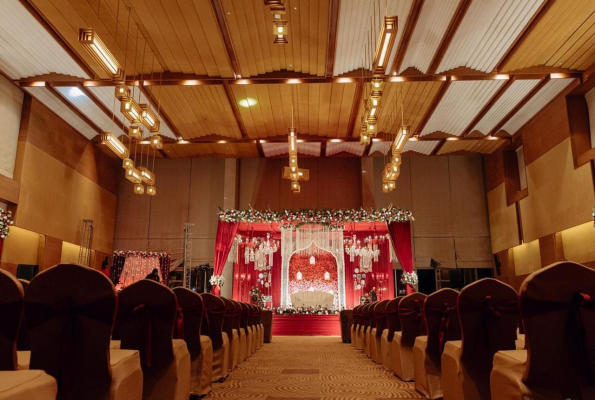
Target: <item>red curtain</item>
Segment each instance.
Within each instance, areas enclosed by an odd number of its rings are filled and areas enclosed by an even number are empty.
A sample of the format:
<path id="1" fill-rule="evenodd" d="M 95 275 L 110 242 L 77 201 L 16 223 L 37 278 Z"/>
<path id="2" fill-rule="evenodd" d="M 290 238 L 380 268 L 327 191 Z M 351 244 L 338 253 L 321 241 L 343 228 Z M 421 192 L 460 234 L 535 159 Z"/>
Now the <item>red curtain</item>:
<path id="1" fill-rule="evenodd" d="M 279 247 L 279 250 L 273 254 L 273 265 L 271 269 L 272 277 L 271 276 L 272 281 L 271 282 L 272 286 L 270 289 L 270 294 L 272 295 L 273 303 L 273 307 L 279 307 L 281 304 L 281 281 L 282 259 L 281 250 Z"/>
<path id="2" fill-rule="evenodd" d="M 267 295 L 271 295 L 273 299 L 273 307 L 280 306 L 281 298 L 281 267 L 282 261 L 280 249 L 273 254 L 273 264 L 269 272 L 272 274 L 271 286 L 268 288 L 258 285 L 257 277 L 263 271 L 255 271 L 253 262 L 246 264 L 243 249 L 242 247 L 236 263 L 234 263 L 234 271 L 233 294 L 232 299 L 240 301 L 249 302 L 251 301 L 249 293 L 253 286 L 259 286 L 262 294 Z"/>
<path id="3" fill-rule="evenodd" d="M 394 250 L 402 266 L 403 271 L 411 273 L 413 270 L 413 265 L 411 243 L 411 233 L 410 222 L 391 222 L 388 226 L 388 228 Z M 415 292 L 415 289 L 411 286 L 407 284 L 406 291 L 407 294 Z"/>
<path id="4" fill-rule="evenodd" d="M 345 285 L 346 307 L 349 308 L 353 308 L 354 306 L 359 304 L 359 299 L 354 287 L 354 277 L 353 279 L 354 270 L 359 264 L 356 257 L 355 262 L 351 262 L 348 254 L 344 252 L 345 272 Z"/>
<path id="5" fill-rule="evenodd" d="M 219 221 L 218 224 L 214 258 L 214 275 L 221 275 L 223 271 L 224 267 L 238 228 L 239 223 Z M 217 295 L 219 295 L 219 287 L 214 286 L 212 292 Z"/>

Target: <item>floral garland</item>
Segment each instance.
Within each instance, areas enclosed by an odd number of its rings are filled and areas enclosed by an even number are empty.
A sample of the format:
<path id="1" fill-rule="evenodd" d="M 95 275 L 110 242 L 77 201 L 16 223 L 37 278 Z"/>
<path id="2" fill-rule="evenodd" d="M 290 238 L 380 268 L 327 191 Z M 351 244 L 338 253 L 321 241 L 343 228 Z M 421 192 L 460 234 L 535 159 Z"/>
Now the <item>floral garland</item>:
<path id="1" fill-rule="evenodd" d="M 14 223 L 12 219 L 12 212 L 10 211 L 5 211 L 4 209 L 0 208 L 0 239 L 4 239 L 8 237 L 10 228 Z"/>
<path id="2" fill-rule="evenodd" d="M 277 307 L 272 309 L 273 313 L 277 315 L 331 315 L 340 314 L 340 309 L 333 307 L 328 307 L 317 306 L 313 307 Z"/>
<path id="3" fill-rule="evenodd" d="M 164 258 L 169 258 L 171 257 L 170 253 L 164 252 L 158 252 L 136 251 L 120 251 L 116 250 L 113 254 L 114 257 L 136 257 L 149 258 L 153 257 Z"/>
<path id="4" fill-rule="evenodd" d="M 312 223 L 333 224 L 367 222 L 405 222 L 414 220 L 411 211 L 390 206 L 389 208 L 375 209 L 367 209 L 321 210 L 304 209 L 295 211 L 291 210 L 286 210 L 279 212 L 268 210 L 262 211 L 250 209 L 251 210 L 221 210 L 219 214 L 219 220 L 226 222 L 267 223 L 281 223 L 281 225 L 295 225 L 301 223 Z"/>
<path id="5" fill-rule="evenodd" d="M 210 286 L 215 286 L 222 287 L 223 286 L 225 282 L 225 278 L 223 276 L 219 275 L 212 275 L 209 281 L 209 283 L 212 285 Z"/>
<path id="6" fill-rule="evenodd" d="M 418 283 L 418 277 L 415 271 L 412 271 L 411 273 L 404 271 L 401 279 L 401 283 L 415 287 Z"/>

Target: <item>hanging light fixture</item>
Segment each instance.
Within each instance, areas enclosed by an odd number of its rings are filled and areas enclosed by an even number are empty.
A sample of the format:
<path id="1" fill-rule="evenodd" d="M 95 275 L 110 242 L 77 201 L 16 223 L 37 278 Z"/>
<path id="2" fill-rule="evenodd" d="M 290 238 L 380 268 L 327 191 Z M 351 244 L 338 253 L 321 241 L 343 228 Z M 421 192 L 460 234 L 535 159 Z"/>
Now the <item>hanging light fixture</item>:
<path id="1" fill-rule="evenodd" d="M 408 126 L 402 125 L 393 143 L 392 149 L 393 153 L 401 153 L 406 143 L 410 137 L 411 133 L 410 131 L 410 127 Z"/>
<path id="2" fill-rule="evenodd" d="M 287 25 L 288 21 L 282 20 L 274 20 L 273 23 L 273 31 L 274 39 L 273 43 L 276 44 L 288 44 L 287 35 Z"/>
<path id="3" fill-rule="evenodd" d="M 144 194 L 145 190 L 143 185 L 140 183 L 138 183 L 134 185 L 134 193 L 140 195 Z"/>
<path id="4" fill-rule="evenodd" d="M 125 177 L 131 182 L 136 184 L 141 183 L 142 179 L 142 176 L 139 170 L 133 167 L 132 168 L 128 168 L 125 173 Z"/>
<path id="5" fill-rule="evenodd" d="M 134 168 L 134 164 L 133 160 L 129 158 L 125 158 L 123 161 L 122 166 L 125 169 Z"/>
<path id="6" fill-rule="evenodd" d="M 143 123 L 142 115 L 142 111 L 140 107 L 136 101 L 132 97 L 128 97 L 121 100 L 121 111 L 124 116 L 128 119 L 130 123 L 135 124 L 139 124 Z"/>
<path id="7" fill-rule="evenodd" d="M 142 181 L 148 185 L 154 185 L 155 183 L 155 175 L 145 167 L 139 167 L 138 169 L 141 175 L 141 177 Z"/>
<path id="8" fill-rule="evenodd" d="M 160 121 L 156 114 L 154 113 L 148 105 L 144 104 L 140 104 L 142 122 L 147 128 L 150 132 L 154 133 L 159 132 L 160 125 Z"/>
<path id="9" fill-rule="evenodd" d="M 129 155 L 129 152 L 125 145 L 111 132 L 103 132 L 101 136 L 102 143 L 108 146 L 116 155 L 122 159 L 127 159 Z"/>
<path id="10" fill-rule="evenodd" d="M 120 101 L 126 98 L 130 97 L 131 93 L 129 88 L 126 84 L 115 85 L 115 97 Z"/>
<path id="11" fill-rule="evenodd" d="M 91 55 L 96 62 L 111 76 L 112 80 L 120 80 L 124 79 L 124 72 L 117 60 L 105 45 L 92 28 L 79 29 L 79 41 L 83 46 Z"/>
<path id="12" fill-rule="evenodd" d="M 135 125 L 131 125 L 128 129 L 128 135 L 130 138 L 137 139 L 141 139 L 142 137 L 142 127 Z"/>
<path id="13" fill-rule="evenodd" d="M 161 136 L 159 135 L 153 135 L 152 137 L 151 135 L 150 141 L 149 143 L 152 148 L 157 149 L 162 149 L 163 147 L 163 141 Z"/>
<path id="14" fill-rule="evenodd" d="M 146 194 L 150 196 L 155 196 L 157 194 L 155 186 L 150 185 L 152 186 L 147 186 L 146 190 Z"/>
<path id="15" fill-rule="evenodd" d="M 388 62 L 395 40 L 397 33 L 397 16 L 385 16 L 381 30 L 380 37 L 376 50 L 373 65 L 373 74 L 379 74 L 377 75 L 385 74 Z"/>
<path id="16" fill-rule="evenodd" d="M 292 181 L 291 184 L 291 188 L 293 193 L 295 194 L 300 193 L 300 185 L 298 181 Z"/>

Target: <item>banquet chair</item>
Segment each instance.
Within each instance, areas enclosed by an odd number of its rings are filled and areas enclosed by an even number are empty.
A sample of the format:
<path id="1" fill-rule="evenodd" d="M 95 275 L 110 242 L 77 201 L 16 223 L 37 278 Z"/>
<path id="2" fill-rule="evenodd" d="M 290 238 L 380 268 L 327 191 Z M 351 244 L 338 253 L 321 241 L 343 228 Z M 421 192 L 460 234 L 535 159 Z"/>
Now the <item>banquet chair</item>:
<path id="1" fill-rule="evenodd" d="M 239 332 L 240 344 L 239 363 L 244 362 L 248 357 L 250 353 L 249 350 L 249 342 L 251 339 L 251 334 L 248 338 L 248 331 L 247 327 L 248 317 L 248 306 L 245 302 L 240 302 L 241 309 L 240 320 L 240 328 Z"/>
<path id="2" fill-rule="evenodd" d="M 376 303 L 373 310 L 374 326 L 371 332 L 371 340 L 372 354 L 375 356 L 371 359 L 375 362 L 381 365 L 383 356 L 381 346 L 381 337 L 383 332 L 386 327 L 386 307 L 389 300 L 384 300 Z"/>
<path id="3" fill-rule="evenodd" d="M 256 323 L 257 306 L 250 304 L 250 313 L 249 317 L 250 325 L 251 326 L 253 335 L 252 336 L 251 348 L 250 348 L 252 355 L 256 352 L 258 344 L 259 336 L 259 328 Z"/>
<path id="4" fill-rule="evenodd" d="M 258 344 L 258 348 L 260 349 L 264 344 L 264 326 L 262 323 L 262 309 L 259 307 L 257 307 L 256 321 L 260 331 L 260 336 Z"/>
<path id="5" fill-rule="evenodd" d="M 225 304 L 225 311 L 223 325 L 223 331 L 227 334 L 229 342 L 228 363 L 227 363 L 229 371 L 232 371 L 237 365 L 237 361 L 234 367 L 234 356 L 239 350 L 239 339 L 238 335 L 237 330 L 234 329 L 234 321 L 236 312 L 234 302 L 229 299 L 221 297 Z"/>
<path id="6" fill-rule="evenodd" d="M 172 290 L 163 285 L 151 280 L 144 279 L 133 283 L 122 290 L 118 296 L 118 309 L 116 319 L 120 334 L 120 348 L 138 350 L 140 354 L 143 374 L 143 399 L 176 400 L 188 399 L 190 391 L 191 371 L 191 364 L 190 355 L 185 341 L 180 339 L 173 339 L 173 331 L 177 310 L 177 303 L 176 296 Z"/>
<path id="7" fill-rule="evenodd" d="M 350 329 L 351 342 L 351 346 L 358 348 L 357 347 L 357 331 L 359 324 L 359 318 L 358 313 L 359 305 L 353 308 L 352 314 L 353 318 L 353 322 Z"/>
<path id="8" fill-rule="evenodd" d="M 416 337 L 425 334 L 425 323 L 422 312 L 423 308 L 423 304 L 427 296 L 421 293 L 413 293 L 403 297 L 398 306 L 398 312 L 401 324 L 402 330 L 394 332 L 392 344 L 392 363 L 393 373 L 403 381 L 410 381 L 414 379 L 413 354 L 413 348 Z"/>
<path id="9" fill-rule="evenodd" d="M 371 304 L 369 303 L 363 306 L 362 309 L 363 326 L 362 327 L 362 350 L 368 357 L 370 354 L 369 335 L 368 330 L 370 326 L 369 311 Z"/>
<path id="10" fill-rule="evenodd" d="M 186 343 L 190 357 L 191 368 L 190 383 L 190 394 L 204 396 L 212 390 L 212 371 L 213 355 L 212 342 L 209 336 L 201 335 L 202 318 L 204 313 L 204 302 L 199 294 L 186 288 L 178 287 L 173 290 L 177 300 L 179 313 L 178 318 L 182 316 L 183 326 L 178 326 L 178 335 L 177 339 L 183 339 Z"/>
<path id="11" fill-rule="evenodd" d="M 492 278 L 485 278 L 469 285 L 462 289 L 459 295 L 457 305 L 463 340 L 447 342 L 442 355 L 442 375 L 443 395 L 445 400 L 490 400 L 490 375 L 494 354 L 500 350 L 515 350 L 516 328 L 519 322 L 518 300 L 516 291 L 510 286 Z"/>
<path id="12" fill-rule="evenodd" d="M 377 355 L 376 343 L 374 335 L 376 331 L 375 307 L 379 302 L 374 302 L 370 304 L 368 317 L 370 325 L 368 331 L 368 335 L 367 339 L 369 343 L 369 350 L 370 354 L 369 355 L 372 361 L 376 363 L 380 363 L 379 362 Z"/>
<path id="13" fill-rule="evenodd" d="M 229 374 L 229 351 L 230 345 L 227 333 L 223 331 L 223 327 L 225 310 L 225 303 L 220 297 L 210 293 L 206 293 L 201 295 L 204 302 L 205 312 L 203 315 L 203 321 L 201 329 L 202 334 L 207 335 L 211 338 L 213 347 L 213 374 L 212 378 L 214 382 L 223 382 Z"/>
<path id="14" fill-rule="evenodd" d="M 401 325 L 398 313 L 398 306 L 402 298 L 403 297 L 399 297 L 391 300 L 387 303 L 385 310 L 386 328 L 382 331 L 381 342 L 381 352 L 382 356 L 381 360 L 383 368 L 388 371 L 392 371 L 392 342 L 395 332 L 401 331 Z"/>
<path id="15" fill-rule="evenodd" d="M 80 265 L 68 264 L 60 264 L 37 274 L 30 283 L 25 294 L 25 309 L 31 348 L 29 370 L 42 370 L 57 380 L 57 400 L 82 399 L 119 399 L 142 399 L 143 375 L 140 364 L 139 351 L 110 349 L 110 338 L 116 307 L 116 294 L 112 282 L 101 272 Z"/>
<path id="16" fill-rule="evenodd" d="M 495 354 L 490 378 L 491 394 L 493 400 L 538 399 L 595 399 L 595 297 L 595 271 L 579 264 L 571 262 L 560 262 L 541 269 L 529 275 L 521 285 L 520 294 L 520 307 L 524 325 L 527 350 L 500 351 Z"/>
<path id="17" fill-rule="evenodd" d="M 56 400 L 58 392 L 57 383 L 55 379 L 43 371 L 39 370 L 23 370 L 21 371 L 0 371 L 0 399 L 5 400 L 22 400 L 26 399 L 45 400 Z"/>
<path id="18" fill-rule="evenodd" d="M 232 370 L 236 368 L 242 361 L 240 356 L 241 354 L 241 347 L 242 339 L 241 332 L 243 332 L 240 326 L 241 322 L 242 312 L 242 307 L 240 302 L 232 300 L 234 306 L 234 310 L 233 327 L 236 332 L 237 338 L 237 346 L 233 353 L 232 366 Z M 245 333 L 243 336 L 245 342 Z"/>
<path id="19" fill-rule="evenodd" d="M 29 337 L 28 328 L 26 323 L 26 319 L 24 313 L 23 313 L 20 325 L 17 341 L 17 352 L 26 351 L 30 351 Z M 21 284 L 23 288 L 23 292 L 27 292 L 26 291 L 30 282 L 27 280 L 21 279 L 17 279 Z"/>
<path id="20" fill-rule="evenodd" d="M 22 284 L 11 274 L 3 270 L 0 270 L 0 313 L 2 320 L 2 329 L 0 329 L 0 371 L 14 371 L 19 369 L 19 364 L 17 354 L 17 340 L 23 312 L 24 293 Z"/>
<path id="21" fill-rule="evenodd" d="M 253 333 L 251 325 L 251 308 L 250 304 L 246 303 L 242 303 L 242 328 L 244 328 L 245 334 L 245 343 L 244 354 L 243 359 L 245 360 L 251 356 L 251 345 L 253 338 Z"/>
<path id="22" fill-rule="evenodd" d="M 416 337 L 413 351 L 414 371 L 414 385 L 416 390 L 430 399 L 442 398 L 441 359 L 445 344 L 449 341 L 461 339 L 461 332 L 457 309 L 457 301 L 459 292 L 450 288 L 443 288 L 426 297 L 423 307 L 427 335 Z"/>

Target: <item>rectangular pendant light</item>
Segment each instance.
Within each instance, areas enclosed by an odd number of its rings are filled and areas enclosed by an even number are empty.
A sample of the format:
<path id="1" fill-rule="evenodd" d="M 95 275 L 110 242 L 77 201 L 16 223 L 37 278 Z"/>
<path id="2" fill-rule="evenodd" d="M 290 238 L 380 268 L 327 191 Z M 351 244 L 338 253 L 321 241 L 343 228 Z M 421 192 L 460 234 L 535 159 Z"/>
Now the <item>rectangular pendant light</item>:
<path id="1" fill-rule="evenodd" d="M 384 80 L 383 80 L 379 78 L 375 78 L 371 80 L 372 91 L 372 95 L 377 96 L 381 96 L 384 88 Z"/>
<path id="2" fill-rule="evenodd" d="M 154 185 L 155 183 L 155 175 L 145 167 L 139 167 L 138 169 L 141 175 L 141 177 L 142 181 L 148 185 Z"/>
<path id="3" fill-rule="evenodd" d="M 368 136 L 375 136 L 377 132 L 377 127 L 376 120 L 374 119 L 369 119 L 366 124 L 367 131 L 366 129 L 366 131 Z"/>
<path id="4" fill-rule="evenodd" d="M 274 39 L 273 43 L 276 44 L 288 44 L 287 35 L 288 30 L 287 29 L 287 21 L 283 20 L 274 20 L 273 23 L 273 31 Z"/>
<path id="5" fill-rule="evenodd" d="M 149 186 L 148 186 L 146 190 L 146 194 L 150 196 L 155 196 L 156 194 L 156 190 L 155 186 L 151 186 L 153 185 Z"/>
<path id="6" fill-rule="evenodd" d="M 394 141 L 393 146 L 393 153 L 396 152 L 402 152 L 403 149 L 411 134 L 410 128 L 411 127 L 403 125 L 400 129 Z"/>
<path id="7" fill-rule="evenodd" d="M 386 71 L 388 62 L 395 40 L 397 33 L 397 16 L 385 16 L 384 19 L 380 34 L 380 38 L 376 50 L 373 65 L 373 74 L 384 75 Z"/>
<path id="8" fill-rule="evenodd" d="M 121 80 L 125 78 L 124 72 L 117 60 L 101 40 L 93 29 L 89 28 L 79 30 L 79 41 L 86 49 L 100 66 L 111 76 L 113 80 Z"/>
<path id="9" fill-rule="evenodd" d="M 121 101 L 126 98 L 130 97 L 130 90 L 127 85 L 123 84 L 119 85 L 115 85 L 115 97 L 119 100 Z"/>
<path id="10" fill-rule="evenodd" d="M 152 148 L 157 149 L 162 149 L 163 147 L 163 142 L 162 137 L 158 135 L 153 135 L 155 136 L 151 136 L 150 141 L 149 143 Z"/>
<path id="11" fill-rule="evenodd" d="M 142 135 L 142 128 L 139 126 L 133 125 L 129 127 L 128 132 L 128 136 L 134 139 L 141 139 Z"/>
<path id="12" fill-rule="evenodd" d="M 150 108 L 147 104 L 140 104 L 141 113 L 142 119 L 143 124 L 148 128 L 151 133 L 159 132 L 160 124 L 159 118 L 157 116 Z"/>
<path id="13" fill-rule="evenodd" d="M 291 184 L 291 188 L 293 193 L 295 194 L 300 193 L 300 186 L 299 182 L 295 181 L 292 181 Z"/>
<path id="14" fill-rule="evenodd" d="M 289 167 L 293 169 L 297 169 L 298 165 L 297 164 L 297 156 L 290 156 L 289 159 Z"/>
<path id="15" fill-rule="evenodd" d="M 122 159 L 126 159 L 129 155 L 129 151 L 126 147 L 113 133 L 109 132 L 103 132 L 101 136 L 101 140 L 103 144 L 107 145 L 116 155 Z"/>
<path id="16" fill-rule="evenodd" d="M 121 111 L 126 118 L 133 124 L 142 124 L 142 111 L 140 107 L 132 97 L 128 97 L 121 100 Z"/>
<path id="17" fill-rule="evenodd" d="M 289 131 L 288 141 L 289 149 L 289 155 L 292 156 L 296 156 L 297 154 L 297 141 L 296 132 L 295 128 L 290 128 Z"/>
<path id="18" fill-rule="evenodd" d="M 283 170 L 282 178 L 294 181 L 308 181 L 309 179 L 309 170 L 307 169 L 296 168 L 294 172 L 291 167 L 284 167 Z"/>
<path id="19" fill-rule="evenodd" d="M 122 167 L 125 169 L 134 168 L 134 162 L 130 158 L 126 158 L 123 160 Z"/>
<path id="20" fill-rule="evenodd" d="M 145 190 L 143 185 L 140 183 L 138 183 L 134 185 L 134 193 L 140 195 L 144 194 Z"/>
<path id="21" fill-rule="evenodd" d="M 139 170 L 133 167 L 126 170 L 125 175 L 126 179 L 127 179 L 133 183 L 137 184 L 141 183 L 142 179 L 142 176 Z"/>

